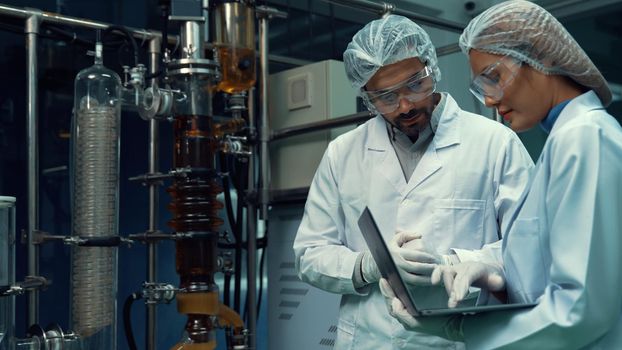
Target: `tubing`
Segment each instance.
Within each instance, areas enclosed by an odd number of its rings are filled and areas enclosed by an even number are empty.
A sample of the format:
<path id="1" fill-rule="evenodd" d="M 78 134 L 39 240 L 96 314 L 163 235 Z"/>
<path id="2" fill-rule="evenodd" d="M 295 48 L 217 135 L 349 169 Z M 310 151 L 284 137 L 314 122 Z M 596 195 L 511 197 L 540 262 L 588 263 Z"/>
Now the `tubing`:
<path id="1" fill-rule="evenodd" d="M 123 310 L 123 314 L 124 328 L 127 342 L 130 350 L 137 350 L 137 346 L 134 337 L 131 321 L 131 309 L 132 305 L 135 300 L 141 299 L 140 293 L 133 293 L 127 297 L 124 303 Z"/>

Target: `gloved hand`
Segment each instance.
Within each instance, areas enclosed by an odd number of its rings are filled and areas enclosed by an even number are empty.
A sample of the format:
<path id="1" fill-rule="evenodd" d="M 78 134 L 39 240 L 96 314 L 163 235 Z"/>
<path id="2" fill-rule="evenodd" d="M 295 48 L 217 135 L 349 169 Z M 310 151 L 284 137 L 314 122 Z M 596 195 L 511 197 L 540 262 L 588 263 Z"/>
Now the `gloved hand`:
<path id="1" fill-rule="evenodd" d="M 408 312 L 402 302 L 396 297 L 394 292 L 388 283 L 386 279 L 382 278 L 379 282 L 380 290 L 385 299 L 385 303 L 390 314 L 395 318 L 408 330 L 422 332 L 455 341 L 459 341 L 463 340 L 462 327 L 462 315 L 423 317 L 415 318 Z"/>
<path id="2" fill-rule="evenodd" d="M 505 279 L 503 269 L 500 265 L 496 265 L 479 262 L 466 262 L 451 266 L 440 265 L 435 268 L 432 274 L 431 279 L 432 284 L 438 284 L 442 281 L 449 296 L 448 307 L 455 308 L 459 302 L 463 300 L 468 293 L 470 286 L 480 287 L 489 291 L 494 292 L 500 291 L 505 289 Z"/>
<path id="3" fill-rule="evenodd" d="M 432 253 L 423 245 L 422 235 L 416 233 L 402 232 L 398 232 L 387 245 L 397 266 L 406 273 L 401 275 L 405 282 L 414 285 L 431 285 L 430 275 L 436 266 L 442 262 L 441 257 Z"/>
<path id="4" fill-rule="evenodd" d="M 369 250 L 362 253 L 363 255 L 361 261 L 361 271 L 364 281 L 368 283 L 375 283 L 379 281 L 381 277 L 381 274 Z"/>

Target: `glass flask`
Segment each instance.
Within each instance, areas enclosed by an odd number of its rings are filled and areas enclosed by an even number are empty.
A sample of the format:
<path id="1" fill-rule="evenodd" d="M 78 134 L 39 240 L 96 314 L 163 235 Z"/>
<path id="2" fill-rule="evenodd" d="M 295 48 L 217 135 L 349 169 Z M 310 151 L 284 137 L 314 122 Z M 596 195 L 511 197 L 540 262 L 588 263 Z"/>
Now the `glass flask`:
<path id="1" fill-rule="evenodd" d="M 214 30 L 214 42 L 221 67 L 222 79 L 216 88 L 221 91 L 229 93 L 241 92 L 250 89 L 254 84 L 256 79 L 255 66 L 255 17 L 254 8 L 251 1 L 233 0 L 214 1 L 214 7 L 212 11 Z"/>

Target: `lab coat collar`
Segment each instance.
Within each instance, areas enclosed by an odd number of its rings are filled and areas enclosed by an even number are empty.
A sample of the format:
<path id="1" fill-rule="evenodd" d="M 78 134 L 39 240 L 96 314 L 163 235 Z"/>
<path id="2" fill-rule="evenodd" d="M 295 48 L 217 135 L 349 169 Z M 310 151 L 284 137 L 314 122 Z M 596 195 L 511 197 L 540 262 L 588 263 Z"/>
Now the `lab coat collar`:
<path id="1" fill-rule="evenodd" d="M 430 145 L 407 183 L 404 178 L 399 161 L 391 145 L 386 128 L 386 121 L 379 115 L 371 121 L 370 132 L 368 136 L 366 145 L 368 153 L 375 158 L 376 165 L 374 168 L 393 185 L 398 192 L 404 197 L 413 190 L 426 179 L 432 175 L 442 167 L 441 163 L 436 152 L 436 150 L 454 145 L 460 143 L 458 125 L 454 122 L 461 110 L 453 98 L 448 94 L 446 94 L 446 102 L 439 123 L 437 130 Z"/>
<path id="2" fill-rule="evenodd" d="M 377 115 L 374 119 L 371 120 L 370 131 L 367 140 L 366 146 L 368 151 L 385 151 L 392 148 L 387 133 L 386 121 L 384 119 L 381 115 Z"/>
<path id="3" fill-rule="evenodd" d="M 605 108 L 595 92 L 591 90 L 571 100 L 561 112 L 550 133 L 550 137 L 552 135 L 565 124 L 575 118 L 581 117 L 593 110 Z"/>
<path id="4" fill-rule="evenodd" d="M 454 122 L 461 110 L 457 103 L 449 93 L 444 93 L 446 100 L 445 107 L 442 113 L 438 127 L 434 136 L 433 141 L 436 149 L 447 147 L 456 144 L 460 144 L 460 135 L 459 126 Z"/>
<path id="5" fill-rule="evenodd" d="M 373 171 L 383 177 L 393 186 L 398 193 L 403 193 L 406 183 L 398 158 L 394 151 L 390 142 L 386 126 L 386 122 L 382 116 L 378 115 L 371 122 L 366 144 L 366 152 L 371 159 L 373 166 Z M 374 190 L 379 183 L 374 180 L 371 184 L 370 193 L 375 193 Z M 386 190 L 386 186 L 379 186 L 383 188 L 381 192 Z M 370 201 L 372 204 L 374 201 Z"/>

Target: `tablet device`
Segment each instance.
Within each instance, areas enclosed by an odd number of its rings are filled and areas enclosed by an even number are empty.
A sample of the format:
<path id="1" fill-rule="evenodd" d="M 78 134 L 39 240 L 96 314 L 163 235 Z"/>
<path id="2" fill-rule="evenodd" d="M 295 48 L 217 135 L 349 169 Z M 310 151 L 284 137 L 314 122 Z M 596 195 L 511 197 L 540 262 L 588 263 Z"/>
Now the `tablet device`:
<path id="1" fill-rule="evenodd" d="M 503 304 L 475 306 L 461 306 L 459 305 L 455 308 L 437 308 L 429 309 L 418 307 L 415 298 L 413 294 L 400 275 L 400 271 L 395 263 L 387 246 L 369 209 L 366 206 L 358 221 L 358 225 L 383 278 L 387 280 L 396 295 L 404 305 L 409 313 L 415 317 L 460 314 L 473 314 L 501 310 L 533 307 L 536 303 L 525 303 Z"/>

